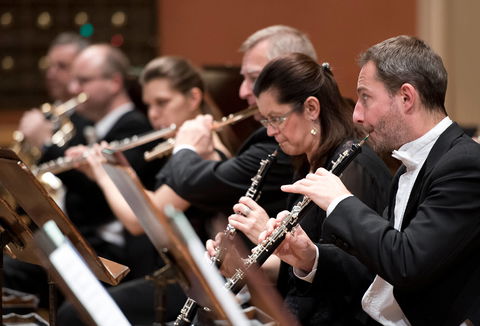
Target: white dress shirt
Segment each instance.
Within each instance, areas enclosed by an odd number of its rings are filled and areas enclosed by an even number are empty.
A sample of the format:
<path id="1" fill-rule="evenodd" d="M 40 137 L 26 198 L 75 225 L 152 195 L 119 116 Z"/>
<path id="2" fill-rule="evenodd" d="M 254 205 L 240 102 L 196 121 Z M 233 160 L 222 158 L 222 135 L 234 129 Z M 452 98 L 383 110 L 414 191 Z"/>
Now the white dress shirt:
<path id="1" fill-rule="evenodd" d="M 131 111 L 135 109 L 133 103 L 127 103 L 123 105 L 110 112 L 104 117 L 94 125 L 96 137 L 98 139 L 103 139 L 122 116 Z M 100 226 L 97 230 L 97 232 L 102 239 L 107 242 L 114 244 L 118 246 L 122 246 L 125 244 L 125 240 L 123 236 L 123 226 L 120 221 L 116 220 Z"/>

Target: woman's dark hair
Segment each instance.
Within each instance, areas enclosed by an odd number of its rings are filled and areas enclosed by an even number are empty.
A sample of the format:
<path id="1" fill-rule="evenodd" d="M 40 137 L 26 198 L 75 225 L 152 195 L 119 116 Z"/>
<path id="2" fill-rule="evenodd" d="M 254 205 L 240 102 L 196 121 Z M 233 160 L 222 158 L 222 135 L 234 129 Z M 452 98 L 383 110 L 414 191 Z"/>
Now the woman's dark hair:
<path id="1" fill-rule="evenodd" d="M 320 103 L 320 113 L 318 121 L 321 129 L 317 137 L 320 137 L 319 147 L 310 164 L 310 169 L 314 170 L 324 165 L 327 159 L 339 145 L 356 136 L 352 118 L 353 109 L 344 99 L 341 94 L 328 64 L 320 65 L 308 56 L 298 53 L 294 53 L 276 58 L 265 66 L 255 83 L 253 91 L 256 97 L 266 91 L 274 91 L 280 104 L 291 104 L 295 113 L 301 113 L 305 110 L 304 103 L 309 96 L 315 96 Z"/>

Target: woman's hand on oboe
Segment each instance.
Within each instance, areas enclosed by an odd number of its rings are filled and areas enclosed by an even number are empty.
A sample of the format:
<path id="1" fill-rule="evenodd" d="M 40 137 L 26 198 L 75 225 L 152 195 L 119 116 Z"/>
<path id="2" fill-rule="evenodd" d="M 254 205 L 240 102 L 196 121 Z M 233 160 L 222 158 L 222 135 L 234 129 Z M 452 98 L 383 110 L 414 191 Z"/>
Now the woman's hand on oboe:
<path id="1" fill-rule="evenodd" d="M 266 224 L 269 218 L 265 210 L 252 199 L 244 196 L 240 198 L 238 203 L 233 206 L 233 211 L 236 213 L 229 216 L 229 224 L 239 231 L 243 232 L 253 243 L 257 244 L 258 238 L 261 232 L 266 229 Z"/>
<path id="2" fill-rule="evenodd" d="M 222 232 L 218 232 L 215 237 L 215 239 L 211 239 L 207 240 L 205 245 L 206 247 L 207 253 L 206 251 L 208 258 L 210 258 L 211 259 L 216 256 L 217 252 L 217 249 L 221 242 L 222 237 L 224 237 L 224 233 Z"/>
<path id="3" fill-rule="evenodd" d="M 284 240 L 274 252 L 281 260 L 292 266 L 308 273 L 312 270 L 316 257 L 316 246 L 304 231 L 298 224 L 291 232 L 287 232 Z M 282 211 L 277 216 L 277 218 L 271 218 L 267 223 L 266 230 L 260 234 L 258 241 L 261 242 L 271 236 L 274 231 L 281 223 L 281 221 L 290 213 L 287 211 Z"/>
<path id="4" fill-rule="evenodd" d="M 227 250 L 228 255 L 224 256 L 220 266 L 220 270 L 222 274 L 226 277 L 230 277 L 235 273 L 236 269 L 241 268 L 243 265 L 241 258 L 242 256 L 238 254 L 237 248 L 232 244 L 234 243 L 229 243 Z M 206 254 L 211 261 L 214 257 L 217 258 L 217 251 L 219 247 L 227 244 L 222 243 L 225 236 L 224 232 L 220 232 L 216 234 L 216 235 L 214 240 L 210 239 L 206 241 Z"/>

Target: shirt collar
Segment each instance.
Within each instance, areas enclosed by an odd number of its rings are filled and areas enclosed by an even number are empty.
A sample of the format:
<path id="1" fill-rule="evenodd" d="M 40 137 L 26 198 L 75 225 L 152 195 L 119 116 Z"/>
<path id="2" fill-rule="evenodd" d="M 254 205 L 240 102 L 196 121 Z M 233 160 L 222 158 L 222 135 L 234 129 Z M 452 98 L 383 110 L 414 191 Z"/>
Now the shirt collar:
<path id="1" fill-rule="evenodd" d="M 451 119 L 448 116 L 443 119 L 435 126 L 430 130 L 422 136 L 412 141 L 401 146 L 398 150 L 394 150 L 391 156 L 399 160 L 406 166 L 407 170 L 411 170 L 416 168 L 419 164 L 423 164 L 435 142 L 442 133 L 453 123 Z"/>
<path id="2" fill-rule="evenodd" d="M 116 108 L 110 112 L 94 125 L 97 139 L 103 139 L 119 119 L 126 113 L 134 109 L 133 103 L 129 102 Z"/>

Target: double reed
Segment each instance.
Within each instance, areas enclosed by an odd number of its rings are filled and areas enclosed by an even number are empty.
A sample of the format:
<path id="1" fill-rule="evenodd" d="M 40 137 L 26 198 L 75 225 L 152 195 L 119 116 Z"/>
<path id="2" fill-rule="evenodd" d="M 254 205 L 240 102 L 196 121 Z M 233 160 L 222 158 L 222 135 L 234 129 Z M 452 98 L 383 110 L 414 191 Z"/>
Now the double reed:
<path id="1" fill-rule="evenodd" d="M 243 268 L 237 269 L 235 273 L 229 278 L 225 284 L 225 288 L 232 291 L 234 293 L 238 293 L 244 285 L 246 275 L 249 269 L 261 266 L 280 244 L 284 239 L 287 233 L 293 230 L 297 226 L 301 219 L 305 214 L 305 208 L 310 204 L 311 199 L 304 195 L 303 199 L 294 206 L 289 214 L 285 217 L 277 228 L 263 241 L 251 250 L 251 254 L 247 258 L 243 260 Z M 360 143 L 352 145 L 350 149 L 345 150 L 332 164 L 330 172 L 339 176 L 361 151 L 361 147 L 369 136 L 367 135 Z"/>
<path id="2" fill-rule="evenodd" d="M 107 146 L 111 152 L 120 152 L 143 145 L 161 138 L 169 137 L 176 131 L 176 125 L 172 124 L 171 126 L 160 130 L 150 132 L 143 135 L 137 135 L 117 141 L 112 141 Z M 61 157 L 51 161 L 46 162 L 32 168 L 32 172 L 36 175 L 40 175 L 47 172 L 55 174 L 70 170 L 78 163 L 84 162 L 88 156 L 90 152 L 88 149 L 82 156 L 77 158 Z"/>
<path id="3" fill-rule="evenodd" d="M 219 121 L 214 121 L 212 128 L 213 131 L 219 130 L 223 127 L 230 125 L 243 120 L 255 114 L 258 108 L 255 106 L 251 106 L 251 107 L 230 115 L 224 117 Z M 146 161 L 150 161 L 154 159 L 160 158 L 171 154 L 172 151 L 175 144 L 174 138 L 170 138 L 165 141 L 159 144 L 151 150 L 144 153 L 144 157 Z"/>
<path id="4" fill-rule="evenodd" d="M 251 180 L 252 182 L 245 195 L 245 196 L 257 201 L 260 197 L 265 178 L 271 166 L 276 160 L 278 153 L 278 149 L 273 152 L 274 153 L 269 154 L 267 158 L 260 161 L 260 166 L 255 176 Z M 223 261 L 224 257 L 236 234 L 236 229 L 232 226 L 229 223 L 223 232 L 224 236 L 220 244 L 216 249 L 216 254 L 210 261 L 218 267 L 219 267 Z M 188 298 L 181 310 L 174 323 L 175 326 L 182 326 L 191 324 L 200 306 L 193 299 Z"/>

